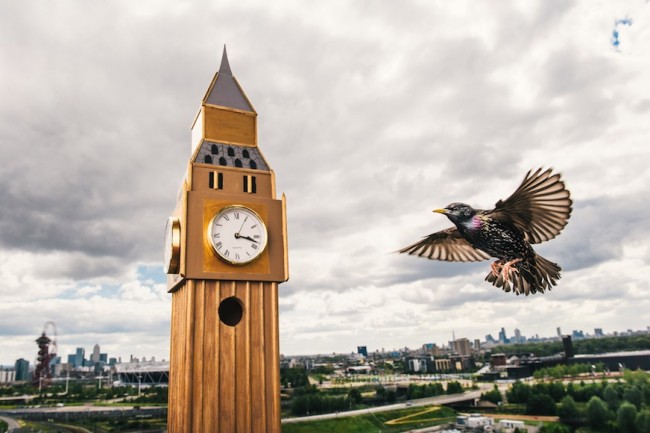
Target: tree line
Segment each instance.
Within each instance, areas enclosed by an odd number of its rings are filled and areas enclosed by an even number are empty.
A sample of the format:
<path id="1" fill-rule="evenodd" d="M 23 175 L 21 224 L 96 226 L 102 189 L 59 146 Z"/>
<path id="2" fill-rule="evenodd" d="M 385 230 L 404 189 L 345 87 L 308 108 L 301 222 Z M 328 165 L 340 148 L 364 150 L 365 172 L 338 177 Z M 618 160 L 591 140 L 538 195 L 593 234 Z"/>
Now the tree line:
<path id="1" fill-rule="evenodd" d="M 516 381 L 506 393 L 507 404 L 523 406 L 525 414 L 536 415 L 557 415 L 563 424 L 572 428 L 587 426 L 596 432 L 650 433 L 650 375 L 642 371 L 634 371 L 626 370 L 623 376 L 623 380 L 609 381 L 604 380 L 596 383 L 570 383 L 565 386 L 562 382 L 538 383 L 531 385 Z M 496 387 L 492 390 L 483 394 L 481 399 L 503 404 L 501 394 Z M 550 426 L 547 431 L 559 432 L 569 432 L 561 427 L 551 429 Z"/>
<path id="2" fill-rule="evenodd" d="M 464 389 L 460 383 L 456 381 L 447 382 L 446 390 L 440 383 L 433 383 L 422 385 L 411 384 L 406 388 L 394 390 L 386 388 L 380 385 L 369 385 L 359 388 L 336 388 L 329 390 L 320 390 L 316 385 L 307 385 L 293 389 L 293 395 L 289 404 L 289 411 L 292 416 L 301 416 L 350 410 L 395 403 L 399 400 L 402 401 L 430 397 L 447 394 L 463 393 Z"/>
<path id="3" fill-rule="evenodd" d="M 573 340 L 573 346 L 575 354 L 599 354 L 611 352 L 645 350 L 650 349 L 650 334 L 640 334 L 638 335 L 594 338 Z M 490 353 L 504 353 L 507 355 L 516 355 L 533 353 L 537 356 L 550 356 L 564 351 L 562 341 L 553 341 L 551 342 L 542 342 L 526 343 L 502 345 L 496 346 L 486 355 L 489 361 Z"/>

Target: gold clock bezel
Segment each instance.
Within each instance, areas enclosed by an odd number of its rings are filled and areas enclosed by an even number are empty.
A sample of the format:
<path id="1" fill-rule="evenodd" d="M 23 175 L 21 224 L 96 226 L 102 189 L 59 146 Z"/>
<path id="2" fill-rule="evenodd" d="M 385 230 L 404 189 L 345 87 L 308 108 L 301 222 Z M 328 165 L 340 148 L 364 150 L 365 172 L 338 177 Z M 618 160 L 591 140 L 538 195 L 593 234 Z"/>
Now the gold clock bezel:
<path id="1" fill-rule="evenodd" d="M 165 254 L 163 260 L 166 274 L 178 274 L 180 270 L 181 234 L 181 228 L 180 219 L 176 217 L 169 217 L 166 224 L 165 233 L 166 242 L 165 249 Z M 169 253 L 169 257 L 165 256 L 168 251 Z"/>
<path id="2" fill-rule="evenodd" d="M 222 260 L 232 265 L 239 266 L 248 264 L 260 258 L 267 248 L 268 246 L 268 232 L 266 224 L 259 214 L 254 210 L 249 207 L 242 205 L 228 205 L 219 210 L 209 221 L 206 234 L 208 243 L 210 246 L 213 253 Z M 261 226 L 264 234 L 264 244 L 253 257 L 245 261 L 235 261 L 228 258 L 223 255 L 218 251 L 213 242 L 213 232 L 214 222 L 223 214 L 236 209 L 241 209 L 253 215 Z"/>

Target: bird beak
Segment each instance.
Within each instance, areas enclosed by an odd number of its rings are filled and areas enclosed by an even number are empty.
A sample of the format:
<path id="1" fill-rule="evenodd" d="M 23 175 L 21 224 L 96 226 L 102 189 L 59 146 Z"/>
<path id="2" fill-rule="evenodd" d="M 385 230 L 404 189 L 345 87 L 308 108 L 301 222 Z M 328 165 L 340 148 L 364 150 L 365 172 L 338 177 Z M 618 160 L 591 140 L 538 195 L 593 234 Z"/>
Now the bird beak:
<path id="1" fill-rule="evenodd" d="M 443 208 L 441 209 L 436 209 L 432 211 L 434 212 L 443 214 L 447 214 L 448 212 L 448 210 Z"/>

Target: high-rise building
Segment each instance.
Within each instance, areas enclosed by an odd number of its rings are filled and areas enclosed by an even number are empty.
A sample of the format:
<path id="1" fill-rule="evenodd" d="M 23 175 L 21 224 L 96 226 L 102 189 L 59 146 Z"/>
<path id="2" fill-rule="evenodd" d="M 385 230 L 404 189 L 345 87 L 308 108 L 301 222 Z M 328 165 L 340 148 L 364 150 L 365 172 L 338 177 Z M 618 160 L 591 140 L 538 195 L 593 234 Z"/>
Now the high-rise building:
<path id="1" fill-rule="evenodd" d="M 97 344 L 95 344 L 93 350 L 93 352 L 90 359 L 93 363 L 99 363 L 100 361 L 100 346 Z"/>
<path id="2" fill-rule="evenodd" d="M 573 358 L 574 356 L 574 351 L 572 341 L 572 339 L 570 335 L 563 335 L 562 338 L 563 346 L 566 358 Z"/>
<path id="3" fill-rule="evenodd" d="M 367 346 L 357 346 L 357 352 L 358 354 L 363 356 L 367 358 L 368 357 Z"/>
<path id="4" fill-rule="evenodd" d="M 471 356 L 471 348 L 469 340 L 466 338 L 459 338 L 452 342 L 452 352 L 456 353 L 461 356 Z"/>
<path id="5" fill-rule="evenodd" d="M 502 327 L 499 333 L 499 343 L 505 344 L 509 342 L 509 341 L 506 335 L 505 329 Z"/>
<path id="6" fill-rule="evenodd" d="M 76 353 L 75 351 L 73 366 L 76 367 L 83 367 L 85 363 L 85 350 L 86 349 L 78 347 L 80 348 L 76 348 Z"/>
<path id="7" fill-rule="evenodd" d="M 480 341 L 479 339 L 474 339 L 474 351 L 479 352 L 481 350 L 481 346 Z"/>
<path id="8" fill-rule="evenodd" d="M 514 337 L 510 340 L 513 342 L 519 344 L 523 343 L 527 340 L 526 339 L 525 337 L 521 335 L 521 333 L 519 329 L 515 329 L 514 332 Z"/>
<path id="9" fill-rule="evenodd" d="M 603 337 L 604 335 L 602 328 L 595 328 L 594 331 L 595 336 L 598 337 Z"/>
<path id="10" fill-rule="evenodd" d="M 29 361 L 21 358 L 15 361 L 15 366 L 16 376 L 15 381 L 29 381 Z"/>

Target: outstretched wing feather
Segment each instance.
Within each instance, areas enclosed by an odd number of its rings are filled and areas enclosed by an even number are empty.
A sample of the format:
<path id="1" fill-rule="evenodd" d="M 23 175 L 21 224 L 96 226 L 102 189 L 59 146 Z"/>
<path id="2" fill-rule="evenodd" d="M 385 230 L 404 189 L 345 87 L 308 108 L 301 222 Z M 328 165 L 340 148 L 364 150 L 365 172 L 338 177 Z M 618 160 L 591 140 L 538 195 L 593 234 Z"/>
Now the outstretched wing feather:
<path id="1" fill-rule="evenodd" d="M 431 234 L 425 237 L 420 241 L 399 250 L 399 253 L 405 253 L 434 260 L 461 262 L 473 262 L 486 260 L 490 258 L 488 254 L 471 246 L 460 234 L 455 227 L 453 227 Z"/>
<path id="2" fill-rule="evenodd" d="M 572 209 L 572 201 L 568 190 L 558 174 L 553 174 L 551 168 L 544 171 L 540 168 L 533 172 L 529 171 L 520 185 L 514 193 L 505 200 L 499 200 L 496 204 L 495 209 L 490 212 L 491 217 L 512 223 L 523 232 L 526 240 L 534 244 L 549 240 L 557 236 L 568 222 Z"/>

